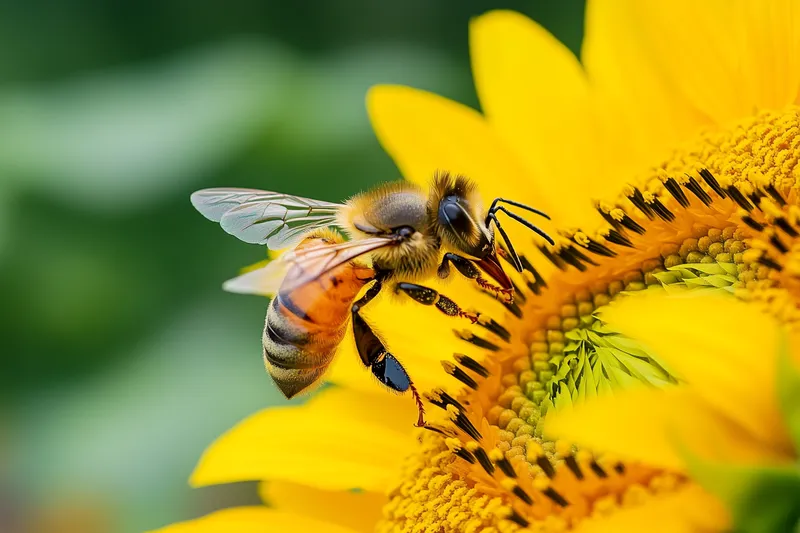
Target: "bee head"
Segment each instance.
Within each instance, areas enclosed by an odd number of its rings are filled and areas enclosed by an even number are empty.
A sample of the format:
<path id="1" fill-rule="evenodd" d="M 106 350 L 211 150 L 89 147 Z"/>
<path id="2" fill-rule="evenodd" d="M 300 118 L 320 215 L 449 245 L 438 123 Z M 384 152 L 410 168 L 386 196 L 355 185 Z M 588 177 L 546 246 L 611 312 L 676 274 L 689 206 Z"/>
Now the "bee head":
<path id="1" fill-rule="evenodd" d="M 446 172 L 435 176 L 429 210 L 438 234 L 444 244 L 463 255 L 480 260 L 494 251 L 494 231 L 485 224 L 480 198 L 473 184 L 465 178 L 460 176 L 454 178 Z"/>
<path id="2" fill-rule="evenodd" d="M 479 196 L 473 184 L 463 177 L 452 178 L 449 174 L 441 174 L 435 177 L 431 198 L 436 202 L 434 216 L 439 236 L 445 245 L 462 255 L 472 259 L 476 264 L 505 289 L 510 289 L 513 285 L 498 260 L 493 228 L 487 224 Z"/>
<path id="3" fill-rule="evenodd" d="M 439 203 L 437 217 L 442 239 L 451 247 L 470 257 L 480 259 L 494 251 L 494 242 L 493 231 L 485 225 L 467 198 L 456 194 L 444 196 Z"/>

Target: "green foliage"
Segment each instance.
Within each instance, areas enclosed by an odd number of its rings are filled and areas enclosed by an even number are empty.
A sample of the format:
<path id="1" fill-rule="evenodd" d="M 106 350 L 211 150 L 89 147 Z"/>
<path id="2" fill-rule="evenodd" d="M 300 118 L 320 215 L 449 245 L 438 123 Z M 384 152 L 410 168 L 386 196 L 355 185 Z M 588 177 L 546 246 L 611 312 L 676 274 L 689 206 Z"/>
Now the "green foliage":
<path id="1" fill-rule="evenodd" d="M 784 533 L 796 531 L 800 523 L 800 468 L 792 463 L 783 467 L 762 465 L 757 466 L 721 464 L 705 461 L 695 457 L 687 461 L 692 478 L 724 503 L 731 514 L 735 533 Z"/>
<path id="2" fill-rule="evenodd" d="M 784 422 L 794 445 L 797 455 L 800 455 L 800 369 L 796 360 L 792 358 L 789 349 L 788 339 L 783 333 L 780 338 L 780 344 L 778 348 L 777 381 L 777 390 L 779 407 L 782 413 Z"/>

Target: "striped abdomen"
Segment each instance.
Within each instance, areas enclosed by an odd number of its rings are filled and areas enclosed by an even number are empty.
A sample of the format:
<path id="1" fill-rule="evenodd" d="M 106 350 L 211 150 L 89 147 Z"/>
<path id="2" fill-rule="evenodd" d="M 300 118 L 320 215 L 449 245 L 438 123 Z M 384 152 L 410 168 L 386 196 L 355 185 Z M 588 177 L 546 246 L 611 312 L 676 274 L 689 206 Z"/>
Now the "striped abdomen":
<path id="1" fill-rule="evenodd" d="M 276 384 L 286 397 L 290 398 L 301 392 L 319 380 L 331 362 L 336 349 L 346 334 L 352 304 L 361 288 L 370 280 L 374 271 L 370 268 L 352 263 L 346 263 L 325 274 L 316 280 L 290 291 L 280 289 L 269 305 L 263 336 L 263 354 L 266 367 Z M 321 239 L 328 244 L 344 241 L 340 236 L 330 233 L 308 237 L 297 248 L 305 247 L 311 244 L 318 245 Z M 285 279 L 290 281 L 294 273 L 290 270 Z"/>

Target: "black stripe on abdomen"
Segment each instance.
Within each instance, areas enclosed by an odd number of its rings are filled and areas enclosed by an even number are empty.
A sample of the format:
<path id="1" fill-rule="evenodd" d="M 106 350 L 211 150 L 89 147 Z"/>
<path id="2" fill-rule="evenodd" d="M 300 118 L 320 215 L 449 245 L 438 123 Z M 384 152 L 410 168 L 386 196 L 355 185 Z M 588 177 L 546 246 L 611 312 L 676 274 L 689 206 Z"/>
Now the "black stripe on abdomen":
<path id="1" fill-rule="evenodd" d="M 282 314 L 287 312 L 286 308 L 279 305 L 277 299 L 270 303 L 265 323 L 263 344 L 265 357 L 269 363 L 284 369 L 292 369 L 315 368 L 319 366 L 317 361 L 309 360 L 303 349 L 311 340 L 311 336 L 307 330 L 300 325 L 293 323 L 293 317 L 287 317 Z"/>
<path id="2" fill-rule="evenodd" d="M 274 300 L 270 305 L 268 312 L 265 326 L 267 334 L 276 343 L 284 345 L 303 346 L 309 342 L 311 336 L 308 330 L 301 325 L 294 322 L 291 317 L 283 316 L 288 309 L 282 306 Z"/>
<path id="3" fill-rule="evenodd" d="M 311 323 L 315 323 L 307 314 L 304 310 L 297 306 L 298 305 L 294 302 L 289 294 L 282 294 L 279 292 L 275 298 L 281 306 L 299 318 L 300 318 Z"/>

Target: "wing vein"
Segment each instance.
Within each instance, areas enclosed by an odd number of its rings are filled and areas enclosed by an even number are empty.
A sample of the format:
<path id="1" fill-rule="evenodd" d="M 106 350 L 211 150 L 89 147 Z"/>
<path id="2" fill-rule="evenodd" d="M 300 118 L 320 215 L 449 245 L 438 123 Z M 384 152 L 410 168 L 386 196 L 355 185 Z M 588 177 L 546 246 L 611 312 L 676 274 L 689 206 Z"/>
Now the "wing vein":
<path id="1" fill-rule="evenodd" d="M 311 230 L 332 226 L 338 226 L 337 215 L 343 204 L 338 204 L 278 193 L 251 189 L 218 188 L 201 190 L 193 194 L 191 198 L 192 203 L 199 212 L 211 220 L 219 223 L 225 231 L 248 243 L 267 245 L 270 249 L 280 249 L 289 247 L 299 242 L 304 234 Z"/>

